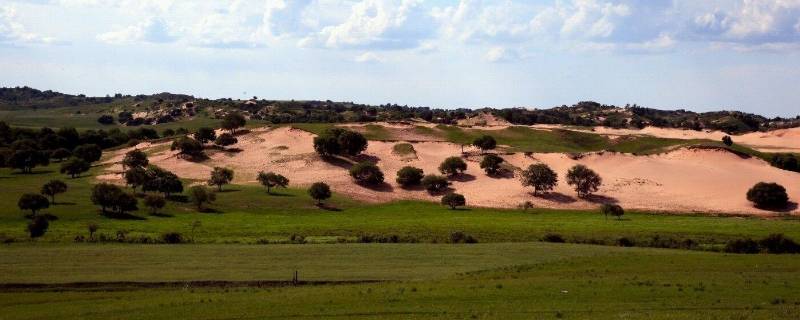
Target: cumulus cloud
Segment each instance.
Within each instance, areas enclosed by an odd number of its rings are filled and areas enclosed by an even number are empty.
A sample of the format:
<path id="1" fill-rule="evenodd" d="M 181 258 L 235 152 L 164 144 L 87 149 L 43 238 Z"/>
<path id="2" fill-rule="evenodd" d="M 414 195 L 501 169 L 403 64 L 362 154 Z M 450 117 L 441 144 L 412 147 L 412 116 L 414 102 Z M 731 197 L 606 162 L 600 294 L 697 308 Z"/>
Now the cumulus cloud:
<path id="1" fill-rule="evenodd" d="M 141 42 L 156 43 L 167 43 L 175 41 L 176 37 L 172 35 L 169 27 L 163 19 L 157 18 L 151 18 L 140 23 L 113 31 L 103 33 L 97 36 L 97 39 L 104 42 L 114 44 L 120 44 Z"/>
<path id="2" fill-rule="evenodd" d="M 373 52 L 365 52 L 365 53 L 358 55 L 355 59 L 356 62 L 365 63 L 374 63 L 383 62 L 383 58 Z"/>
<path id="3" fill-rule="evenodd" d="M 34 43 L 45 44 L 54 43 L 55 39 L 51 37 L 41 35 L 28 31 L 24 25 L 20 21 L 16 9 L 11 6 L 0 7 L 0 44 L 36 44 Z"/>
<path id="4" fill-rule="evenodd" d="M 498 47 L 493 47 L 488 50 L 485 55 L 485 60 L 489 62 L 495 63 L 502 62 L 508 62 L 520 59 L 521 57 L 516 50 L 510 49 L 504 47 L 496 46 Z"/>

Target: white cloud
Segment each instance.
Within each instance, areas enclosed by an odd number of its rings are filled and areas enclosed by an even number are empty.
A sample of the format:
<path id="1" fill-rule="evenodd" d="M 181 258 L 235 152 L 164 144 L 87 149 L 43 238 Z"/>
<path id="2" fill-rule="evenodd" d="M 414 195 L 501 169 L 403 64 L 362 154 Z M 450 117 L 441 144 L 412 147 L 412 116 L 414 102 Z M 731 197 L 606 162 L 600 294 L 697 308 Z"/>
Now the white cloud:
<path id="1" fill-rule="evenodd" d="M 495 63 L 500 62 L 508 62 L 520 59 L 521 57 L 517 51 L 513 49 L 509 49 L 501 46 L 491 47 L 486 53 L 485 56 L 486 61 Z"/>
<path id="2" fill-rule="evenodd" d="M 626 49 L 630 51 L 646 53 L 647 52 L 661 52 L 669 50 L 673 48 L 677 43 L 672 36 L 666 33 L 661 33 L 658 37 L 644 42 L 627 44 Z"/>
<path id="3" fill-rule="evenodd" d="M 172 34 L 168 25 L 163 19 L 157 18 L 151 18 L 140 23 L 113 31 L 103 33 L 97 36 L 97 40 L 112 44 L 122 44 L 142 42 L 155 43 L 167 43 L 175 41 L 176 37 Z"/>
<path id="4" fill-rule="evenodd" d="M 366 52 L 364 53 L 359 55 L 354 59 L 356 62 L 363 63 L 373 63 L 382 62 L 384 61 L 382 57 L 378 55 L 373 52 Z"/>
<path id="5" fill-rule="evenodd" d="M 0 44 L 6 43 L 11 44 L 37 43 L 44 44 L 54 43 L 55 39 L 51 37 L 41 35 L 28 31 L 24 25 L 19 21 L 19 17 L 15 8 L 11 6 L 0 7 Z"/>

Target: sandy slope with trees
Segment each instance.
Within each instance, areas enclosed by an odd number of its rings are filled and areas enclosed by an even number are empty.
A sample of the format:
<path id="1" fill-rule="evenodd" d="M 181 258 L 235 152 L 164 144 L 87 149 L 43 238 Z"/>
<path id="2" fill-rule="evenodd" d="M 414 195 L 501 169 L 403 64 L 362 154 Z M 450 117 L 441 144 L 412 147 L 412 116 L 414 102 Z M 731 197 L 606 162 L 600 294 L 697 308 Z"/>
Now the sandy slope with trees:
<path id="1" fill-rule="evenodd" d="M 785 186 L 794 202 L 800 199 L 800 174 L 778 169 L 759 159 L 753 158 L 745 159 L 724 150 L 681 149 L 660 155 L 638 156 L 605 152 L 588 154 L 579 159 L 571 159 L 569 155 L 557 153 L 500 154 L 513 169 L 522 169 L 533 163 L 544 162 L 559 174 L 559 183 L 553 192 L 545 196 L 533 197 L 531 188 L 523 188 L 518 179 L 518 171 L 499 177 L 489 177 L 479 167 L 480 155 L 477 149 L 466 148 L 468 168 L 463 175 L 452 179 L 452 189 L 465 195 L 470 206 L 517 207 L 530 200 L 535 206 L 557 208 L 592 208 L 606 202 L 617 202 L 625 208 L 675 212 L 702 212 L 730 214 L 772 214 L 754 207 L 745 198 L 746 190 L 759 181 L 777 182 Z M 275 129 L 259 129 L 239 137 L 239 142 L 230 148 L 240 149 L 236 151 L 209 150 L 209 160 L 193 162 L 178 158 L 175 151 L 170 151 L 168 142 L 138 146 L 150 154 L 151 163 L 171 171 L 184 178 L 206 181 L 214 165 L 235 169 L 234 183 L 257 184 L 256 175 L 261 170 L 279 173 L 289 178 L 291 186 L 300 187 L 319 181 L 329 183 L 335 192 L 372 202 L 382 202 L 400 199 L 419 199 L 436 201 L 440 198 L 420 189 L 405 190 L 395 183 L 396 171 L 407 165 L 421 168 L 427 173 L 438 173 L 437 168 L 442 159 L 461 154 L 461 145 L 443 142 L 412 142 L 416 156 L 403 156 L 392 153 L 394 142 L 370 141 L 367 150 L 355 160 L 376 162 L 386 176 L 386 182 L 382 187 L 370 188 L 353 183 L 347 171 L 351 163 L 347 160 L 324 161 L 313 150 L 313 134 L 301 130 L 283 127 Z M 572 188 L 566 184 L 564 175 L 568 168 L 578 163 L 586 165 L 600 174 L 604 181 L 598 193 L 587 200 L 578 198 Z M 120 181 L 121 166 L 117 164 L 109 167 L 107 174 L 99 179 Z M 128 149 L 121 149 L 108 159 L 108 163 L 118 162 Z M 800 213 L 796 206 L 789 211 L 795 214 Z"/>

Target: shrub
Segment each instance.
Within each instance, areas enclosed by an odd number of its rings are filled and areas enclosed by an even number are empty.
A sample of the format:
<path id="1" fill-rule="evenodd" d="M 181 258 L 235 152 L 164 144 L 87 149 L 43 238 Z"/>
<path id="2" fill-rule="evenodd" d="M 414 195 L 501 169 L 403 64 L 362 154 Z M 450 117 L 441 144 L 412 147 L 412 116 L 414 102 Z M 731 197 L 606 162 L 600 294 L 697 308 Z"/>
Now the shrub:
<path id="1" fill-rule="evenodd" d="M 195 139 L 201 143 L 205 144 L 206 143 L 216 140 L 217 137 L 214 129 L 209 127 L 201 127 L 193 134 L 194 138 Z"/>
<path id="2" fill-rule="evenodd" d="M 727 135 L 726 135 L 720 140 L 727 146 L 732 146 L 733 142 L 731 137 Z"/>
<path id="3" fill-rule="evenodd" d="M 317 205 L 321 205 L 323 201 L 331 197 L 331 192 L 330 187 L 325 183 L 321 182 L 317 182 L 312 184 L 308 190 L 308 194 L 312 197 L 311 198 L 317 201 Z"/>
<path id="4" fill-rule="evenodd" d="M 565 239 L 559 234 L 555 233 L 548 233 L 543 236 L 542 241 L 547 242 L 560 243 L 564 243 Z"/>
<path id="5" fill-rule="evenodd" d="M 345 130 L 340 133 L 337 139 L 340 146 L 342 152 L 347 155 L 353 156 L 357 155 L 366 150 L 368 143 L 365 137 L 361 133 Z"/>
<path id="6" fill-rule="evenodd" d="M 37 166 L 44 166 L 49 165 L 49 154 L 43 151 L 31 150 L 16 150 L 6 161 L 6 165 L 12 168 L 21 170 L 24 173 L 32 173 L 33 168 Z"/>
<path id="7" fill-rule="evenodd" d="M 126 153 L 122 161 L 123 168 L 129 169 L 132 168 L 143 168 L 148 166 L 149 162 L 147 155 L 143 151 L 135 149 Z"/>
<path id="8" fill-rule="evenodd" d="M 72 154 L 68 149 L 64 148 L 58 148 L 51 152 L 50 157 L 58 161 L 62 161 L 67 158 L 69 158 Z"/>
<path id="9" fill-rule="evenodd" d="M 261 184 L 267 188 L 268 193 L 271 193 L 271 188 L 276 187 L 288 188 L 289 179 L 279 174 L 272 172 L 265 172 L 261 171 L 258 175 L 257 179 Z"/>
<path id="10" fill-rule="evenodd" d="M 723 252 L 734 253 L 742 253 L 749 254 L 758 253 L 759 251 L 758 243 L 751 239 L 735 239 L 727 242 Z"/>
<path id="11" fill-rule="evenodd" d="M 500 169 L 500 165 L 504 162 L 504 159 L 494 154 L 485 155 L 480 163 L 480 168 L 484 169 L 484 170 L 488 175 L 492 175 L 497 173 Z"/>
<path id="12" fill-rule="evenodd" d="M 36 216 L 29 222 L 27 226 L 27 230 L 29 233 L 30 238 L 37 238 L 43 236 L 49 228 L 49 223 L 48 219 L 42 216 Z"/>
<path id="13" fill-rule="evenodd" d="M 543 163 L 531 164 L 527 169 L 523 170 L 520 178 L 521 182 L 524 187 L 534 187 L 534 194 L 538 194 L 541 192 L 546 192 L 551 190 L 558 184 L 558 176 L 549 166 Z"/>
<path id="14" fill-rule="evenodd" d="M 82 173 L 87 172 L 91 167 L 90 163 L 80 158 L 74 157 L 62 162 L 60 169 L 60 173 L 67 174 L 72 178 L 78 177 Z"/>
<path id="15" fill-rule="evenodd" d="M 465 161 L 459 157 L 447 157 L 439 166 L 439 171 L 443 174 L 452 176 L 457 174 L 462 173 L 467 169 L 467 165 Z"/>
<path id="16" fill-rule="evenodd" d="M 791 171 L 800 172 L 800 162 L 794 154 L 776 154 L 771 158 L 770 162 L 772 166 L 785 170 Z"/>
<path id="17" fill-rule="evenodd" d="M 21 195 L 18 201 L 18 207 L 22 210 L 31 210 L 31 216 L 36 218 L 36 215 L 39 210 L 48 208 L 51 205 L 47 198 L 39 194 L 31 193 L 27 193 L 22 195 Z"/>
<path id="18" fill-rule="evenodd" d="M 771 234 L 758 242 L 758 243 L 764 252 L 777 254 L 792 253 L 800 253 L 800 245 L 790 238 L 786 237 L 782 234 Z"/>
<path id="19" fill-rule="evenodd" d="M 209 180 L 206 182 L 210 185 L 218 187 L 218 191 L 222 191 L 222 186 L 231 182 L 234 176 L 234 172 L 232 169 L 219 167 L 214 167 L 212 171 Z"/>
<path id="20" fill-rule="evenodd" d="M 453 210 L 457 207 L 464 206 L 466 205 L 465 197 L 463 195 L 455 193 L 448 193 L 441 198 L 441 204 L 449 206 L 451 210 Z"/>
<path id="21" fill-rule="evenodd" d="M 350 168 L 349 173 L 354 180 L 359 183 L 366 184 L 374 185 L 379 184 L 384 182 L 384 176 L 380 169 L 374 164 L 370 162 L 361 162 Z"/>
<path id="22" fill-rule="evenodd" d="M 161 239 L 164 243 L 169 244 L 179 244 L 184 242 L 184 238 L 183 237 L 180 233 L 176 232 L 168 232 L 161 235 Z"/>
<path id="23" fill-rule="evenodd" d="M 758 208 L 773 209 L 784 208 L 788 202 L 788 196 L 784 187 L 776 183 L 771 183 L 759 182 L 750 189 L 747 193 L 747 200 L 753 202 Z"/>
<path id="24" fill-rule="evenodd" d="M 99 225 L 98 225 L 94 223 L 90 223 L 87 225 L 87 229 L 89 233 L 89 239 L 92 240 L 94 239 L 94 235 L 97 231 L 99 229 Z"/>
<path id="25" fill-rule="evenodd" d="M 616 245 L 624 247 L 631 247 L 635 246 L 635 245 L 634 241 L 626 237 L 621 237 L 616 240 Z"/>
<path id="26" fill-rule="evenodd" d="M 422 169 L 410 166 L 406 166 L 397 171 L 397 175 L 396 182 L 400 185 L 404 187 L 408 187 L 418 185 L 421 183 L 424 173 Z"/>
<path id="27" fill-rule="evenodd" d="M 212 191 L 208 190 L 205 186 L 196 185 L 189 189 L 189 197 L 192 203 L 196 205 L 198 211 L 202 211 L 205 204 L 214 202 L 216 199 L 216 194 Z"/>
<path id="28" fill-rule="evenodd" d="M 128 169 L 123 173 L 123 177 L 127 185 L 132 187 L 135 193 L 136 188 L 143 185 L 147 182 L 148 178 L 147 172 L 144 168 L 140 167 L 133 167 Z"/>
<path id="29" fill-rule="evenodd" d="M 118 186 L 112 184 L 104 183 L 100 183 L 93 186 L 91 198 L 92 203 L 100 206 L 103 213 L 107 213 L 107 208 L 111 208 L 115 206 L 116 201 L 123 192 Z"/>
<path id="30" fill-rule="evenodd" d="M 67 191 L 67 185 L 63 182 L 59 180 L 51 180 L 43 185 L 40 194 L 51 197 L 50 202 L 55 205 L 55 195 L 63 193 Z"/>
<path id="31" fill-rule="evenodd" d="M 219 135 L 214 142 L 216 145 L 221 146 L 227 146 L 232 145 L 238 143 L 238 139 L 229 133 L 224 133 L 220 135 Z"/>
<path id="32" fill-rule="evenodd" d="M 171 150 L 179 150 L 179 155 L 189 156 L 195 158 L 199 157 L 203 157 L 203 145 L 198 141 L 194 139 L 187 137 L 179 137 L 173 141 L 171 146 Z"/>
<path id="33" fill-rule="evenodd" d="M 329 156 L 336 155 L 340 153 L 340 147 L 337 139 L 335 136 L 324 134 L 314 138 L 313 142 L 315 151 L 322 156 L 326 157 Z"/>
<path id="34" fill-rule="evenodd" d="M 97 161 L 101 158 L 102 154 L 102 149 L 98 145 L 94 144 L 86 144 L 76 147 L 73 151 L 73 156 L 82 159 L 87 162 L 91 163 Z"/>
<path id="35" fill-rule="evenodd" d="M 484 135 L 480 137 L 479 137 L 474 140 L 472 144 L 476 147 L 483 151 L 494 149 L 496 146 L 496 141 L 492 136 L 488 135 Z"/>
<path id="36" fill-rule="evenodd" d="M 114 123 L 114 119 L 113 116 L 109 115 L 101 115 L 97 120 L 98 123 L 105 125 L 110 125 Z"/>
<path id="37" fill-rule="evenodd" d="M 614 216 L 618 218 L 616 219 L 621 219 L 621 218 L 624 214 L 624 210 L 621 206 L 614 204 L 603 204 L 600 209 L 601 213 L 603 213 L 607 220 L 608 215 Z"/>
<path id="38" fill-rule="evenodd" d="M 452 243 L 463 243 L 467 244 L 478 243 L 477 239 L 472 236 L 461 231 L 455 231 L 450 234 L 449 238 L 449 242 Z"/>
<path id="39" fill-rule="evenodd" d="M 366 150 L 368 143 L 366 139 L 360 133 L 338 128 L 333 128 L 325 131 L 325 132 L 314 139 L 314 147 L 316 152 L 323 156 L 337 155 L 342 154 L 352 156 L 356 155 Z"/>
<path id="40" fill-rule="evenodd" d="M 146 180 L 142 186 L 142 191 L 154 191 L 164 193 L 165 198 L 169 198 L 171 193 L 179 193 L 183 192 L 183 185 L 180 179 L 174 173 L 167 171 L 155 166 L 149 166 L 145 172 L 146 176 Z"/>
<path id="41" fill-rule="evenodd" d="M 144 197 L 144 205 L 149 208 L 151 209 L 151 214 L 157 214 L 159 210 L 160 209 L 162 208 L 166 205 L 166 201 L 164 197 L 160 195 L 151 194 Z"/>
<path id="42" fill-rule="evenodd" d="M 176 135 L 175 130 L 171 129 L 166 129 L 162 132 L 162 136 L 165 137 L 170 137 Z"/>
<path id="43" fill-rule="evenodd" d="M 579 197 L 585 197 L 597 191 L 602 182 L 602 178 L 592 170 L 583 165 L 578 164 L 572 167 L 567 174 L 567 183 L 573 186 Z"/>
<path id="44" fill-rule="evenodd" d="M 434 193 L 435 192 L 440 192 L 446 190 L 449 185 L 449 182 L 445 176 L 434 175 L 426 175 L 422 178 L 421 183 L 427 191 Z"/>
<path id="45" fill-rule="evenodd" d="M 231 134 L 235 134 L 236 129 L 240 128 L 245 126 L 246 122 L 245 117 L 238 113 L 234 112 L 229 112 L 223 119 L 221 123 L 221 127 L 226 130 L 230 130 Z"/>

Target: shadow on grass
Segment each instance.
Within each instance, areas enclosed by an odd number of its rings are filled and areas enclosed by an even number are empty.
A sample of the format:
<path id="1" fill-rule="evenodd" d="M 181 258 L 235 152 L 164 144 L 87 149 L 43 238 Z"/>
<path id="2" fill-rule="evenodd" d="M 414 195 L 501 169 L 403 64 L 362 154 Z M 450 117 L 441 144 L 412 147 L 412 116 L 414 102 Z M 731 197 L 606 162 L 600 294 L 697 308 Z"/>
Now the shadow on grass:
<path id="1" fill-rule="evenodd" d="M 793 211 L 797 209 L 798 207 L 798 203 L 790 201 L 784 206 L 782 207 L 772 207 L 756 206 L 756 208 L 760 209 L 774 212 L 779 213 L 788 213 Z"/>
<path id="2" fill-rule="evenodd" d="M 576 199 L 570 196 L 561 193 L 555 192 L 548 192 L 550 193 L 545 193 L 537 195 L 534 195 L 534 196 L 550 201 L 564 204 L 569 203 L 573 203 L 577 201 Z"/>
<path id="3" fill-rule="evenodd" d="M 222 214 L 223 212 L 219 210 L 212 208 L 203 208 L 199 210 L 198 211 L 198 212 L 203 213 L 207 213 Z"/>
<path id="4" fill-rule="evenodd" d="M 242 190 L 240 189 L 223 189 L 221 190 L 215 190 L 216 193 L 223 193 L 238 192 Z"/>
<path id="5" fill-rule="evenodd" d="M 582 198 L 585 200 L 593 203 L 606 204 L 615 204 L 619 202 L 616 198 L 611 197 L 603 195 L 592 194 Z"/>
<path id="6" fill-rule="evenodd" d="M 445 207 L 449 210 L 447 211 L 471 211 L 471 209 L 467 207 L 459 207 L 455 208 Z"/>
<path id="7" fill-rule="evenodd" d="M 293 194 L 283 193 L 271 192 L 266 194 L 269 196 L 284 197 L 295 197 L 297 196 Z"/>
<path id="8" fill-rule="evenodd" d="M 329 204 L 321 203 L 323 204 L 315 204 L 316 207 L 323 210 L 335 212 L 339 212 L 343 210 L 342 209 L 335 207 Z"/>
<path id="9" fill-rule="evenodd" d="M 22 176 L 29 175 L 33 175 L 48 174 L 55 173 L 55 171 L 51 170 L 33 170 L 30 172 L 21 172 L 17 171 L 10 173 L 13 175 L 24 175 Z"/>
<path id="10" fill-rule="evenodd" d="M 100 215 L 111 219 L 120 220 L 147 220 L 146 218 L 127 213 L 107 212 L 103 213 L 101 211 Z"/>
<path id="11" fill-rule="evenodd" d="M 150 216 L 164 218 L 170 218 L 175 216 L 171 214 L 158 212 L 159 213 L 151 213 Z"/>
<path id="12" fill-rule="evenodd" d="M 73 202 L 51 202 L 51 205 L 55 206 L 55 205 L 72 206 L 77 204 Z"/>

